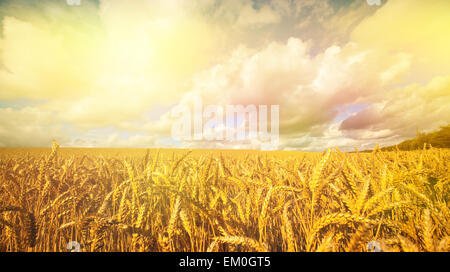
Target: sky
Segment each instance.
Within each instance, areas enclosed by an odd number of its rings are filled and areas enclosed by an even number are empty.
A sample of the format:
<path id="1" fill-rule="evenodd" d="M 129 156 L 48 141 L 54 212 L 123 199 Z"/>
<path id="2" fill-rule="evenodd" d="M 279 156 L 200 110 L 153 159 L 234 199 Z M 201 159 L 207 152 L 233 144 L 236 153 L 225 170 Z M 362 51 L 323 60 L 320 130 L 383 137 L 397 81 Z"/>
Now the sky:
<path id="1" fill-rule="evenodd" d="M 343 150 L 364 149 L 395 144 L 415 136 L 417 128 L 423 132 L 432 131 L 450 123 L 450 0 L 382 0 L 380 5 L 371 5 L 365 0 L 252 0 L 164 0 L 104 0 L 94 1 L 82 0 L 79 6 L 67 4 L 66 0 L 13 0 L 0 2 L 0 147 L 35 147 L 50 146 L 53 138 L 64 147 L 235 148 L 260 149 L 261 141 L 226 142 L 201 140 L 193 141 L 179 141 L 171 138 L 171 128 L 176 121 L 170 113 L 175 104 L 192 106 L 193 99 L 200 97 L 205 105 L 279 105 L 279 150 L 321 151 L 329 147 L 337 147 Z"/>

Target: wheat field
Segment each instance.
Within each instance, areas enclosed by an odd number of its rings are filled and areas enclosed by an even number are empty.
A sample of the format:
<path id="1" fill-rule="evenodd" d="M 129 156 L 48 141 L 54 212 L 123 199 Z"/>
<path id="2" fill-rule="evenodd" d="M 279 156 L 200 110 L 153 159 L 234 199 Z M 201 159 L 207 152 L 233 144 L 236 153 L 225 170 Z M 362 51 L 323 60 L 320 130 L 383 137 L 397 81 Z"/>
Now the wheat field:
<path id="1" fill-rule="evenodd" d="M 291 252 L 318 251 L 355 252 L 376 250 L 387 251 L 450 251 L 449 224 L 449 150 L 429 147 L 418 151 L 399 151 L 383 152 L 377 149 L 370 153 L 356 152 L 344 153 L 334 148 L 318 153 L 205 150 L 107 149 L 76 149 L 60 148 L 55 141 L 51 149 L 0 149 L 0 251 L 51 252 L 70 251 L 67 244 L 74 240 L 82 251 L 139 251 L 162 252 L 250 251 Z"/>

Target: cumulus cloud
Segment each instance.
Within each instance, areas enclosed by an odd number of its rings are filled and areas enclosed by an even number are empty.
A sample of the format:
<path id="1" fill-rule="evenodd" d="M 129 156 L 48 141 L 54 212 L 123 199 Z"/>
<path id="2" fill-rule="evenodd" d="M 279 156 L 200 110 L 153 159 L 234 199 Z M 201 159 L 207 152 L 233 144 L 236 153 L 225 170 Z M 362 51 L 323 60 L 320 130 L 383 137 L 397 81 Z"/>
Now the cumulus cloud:
<path id="1" fill-rule="evenodd" d="M 420 127 L 423 130 L 428 131 L 440 126 L 448 124 L 450 116 L 450 110 L 447 105 L 450 101 L 450 77 L 435 77 L 427 85 L 413 84 L 391 90 L 385 93 L 383 98 L 383 102 L 371 105 L 369 108 L 355 114 L 342 122 L 340 129 L 350 133 L 354 131 L 358 134 L 362 132 L 370 132 L 373 134 L 379 132 L 387 132 L 387 136 L 398 135 L 410 137 L 416 133 L 416 128 Z M 382 137 L 378 133 L 376 137 Z"/>
<path id="2" fill-rule="evenodd" d="M 176 120 L 170 114 L 170 108 L 176 104 L 192 105 L 196 98 L 202 98 L 204 104 L 280 105 L 280 149 L 316 151 L 335 145 L 347 150 L 355 146 L 369 147 L 377 143 L 390 144 L 414 135 L 416 128 L 431 130 L 450 122 L 449 101 L 450 41 L 448 37 L 450 5 L 448 1 L 389 1 L 381 6 L 369 6 L 363 0 L 339 5 L 331 1 L 207 1 L 134 1 L 102 0 L 97 4 L 87 1 L 76 12 L 64 3 L 56 4 L 46 1 L 34 6 L 7 1 L 1 5 L 3 30 L 0 42 L 2 66 L 0 73 L 0 144 L 4 146 L 46 146 L 53 137 L 70 146 L 162 146 L 170 136 L 171 127 Z M 167 146 L 237 148 L 261 148 L 261 142 L 244 139 L 234 143 L 195 141 L 176 142 L 167 140 Z M 26 99 L 40 102 L 26 107 L 13 108 L 16 99 Z M 368 105 L 356 112 L 344 113 L 356 105 Z"/>
<path id="3" fill-rule="evenodd" d="M 238 48 L 228 60 L 198 75 L 193 81 L 193 89 L 185 95 L 184 102 L 189 104 L 189 98 L 200 97 L 207 103 L 213 103 L 219 101 L 224 104 L 249 104 L 280 105 L 280 132 L 283 136 L 296 137 L 311 133 L 320 136 L 333 122 L 337 114 L 337 108 L 355 103 L 375 101 L 380 98 L 380 89 L 387 80 L 378 76 L 386 71 L 390 71 L 403 59 L 394 57 L 379 61 L 379 55 L 372 51 L 366 51 L 353 44 L 349 44 L 343 48 L 332 46 L 314 57 L 310 57 L 308 44 L 296 38 L 291 38 L 285 44 L 277 43 L 270 44 L 264 49 L 257 51 L 246 48 Z"/>
<path id="4" fill-rule="evenodd" d="M 35 108 L 27 107 L 20 110 L 15 110 L 11 108 L 0 108 L 0 146 L 6 147 L 17 146 L 30 146 L 37 147 L 48 146 L 54 138 L 62 142 L 67 142 L 69 139 L 69 135 L 65 132 L 64 127 L 51 113 L 46 112 L 42 112 Z"/>

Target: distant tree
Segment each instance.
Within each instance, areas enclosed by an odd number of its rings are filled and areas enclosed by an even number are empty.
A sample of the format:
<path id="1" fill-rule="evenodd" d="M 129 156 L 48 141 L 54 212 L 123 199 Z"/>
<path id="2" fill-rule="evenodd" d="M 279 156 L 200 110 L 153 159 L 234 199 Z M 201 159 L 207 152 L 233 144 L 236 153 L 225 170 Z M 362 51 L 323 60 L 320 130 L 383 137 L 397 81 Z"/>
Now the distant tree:
<path id="1" fill-rule="evenodd" d="M 430 145 L 437 148 L 450 148 L 450 125 L 445 126 L 441 126 L 439 130 L 434 132 L 428 133 L 420 133 L 418 127 L 416 131 L 416 136 L 414 139 L 406 140 L 394 146 L 390 146 L 381 148 L 381 150 L 396 150 L 396 146 L 397 146 L 399 150 L 415 150 L 424 148 L 424 144 L 428 149 Z"/>

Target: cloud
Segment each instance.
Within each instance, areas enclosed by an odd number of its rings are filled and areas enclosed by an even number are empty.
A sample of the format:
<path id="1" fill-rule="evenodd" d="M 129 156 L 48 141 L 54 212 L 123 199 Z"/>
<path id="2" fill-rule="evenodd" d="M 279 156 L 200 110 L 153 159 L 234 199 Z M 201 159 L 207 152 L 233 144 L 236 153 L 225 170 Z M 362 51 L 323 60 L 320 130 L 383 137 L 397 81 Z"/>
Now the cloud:
<path id="1" fill-rule="evenodd" d="M 280 12 L 273 7 L 270 3 L 261 3 L 257 6 L 255 3 L 236 0 L 231 0 L 227 1 L 207 1 L 203 3 L 202 9 L 209 11 L 209 17 L 219 24 L 226 24 L 234 28 L 258 28 L 273 24 L 280 22 L 281 18 Z"/>
<path id="2" fill-rule="evenodd" d="M 450 120 L 450 111 L 447 106 L 450 101 L 450 77 L 441 77 L 439 76 L 432 79 L 427 85 L 413 84 L 391 90 L 385 93 L 383 103 L 374 104 L 365 110 L 359 112 L 342 122 L 340 129 L 348 133 L 354 137 L 354 134 L 359 135 L 361 131 L 373 133 L 389 130 L 388 136 L 398 135 L 404 137 L 411 137 L 415 135 L 417 127 L 424 131 L 429 131 L 443 125 L 447 125 Z"/>
<path id="3" fill-rule="evenodd" d="M 30 23 L 18 20 L 13 17 L 4 17 L 3 22 L 4 29 L 1 44 L 4 70 L 0 71 L 0 85 L 4 90 L 0 95 L 0 99 L 27 98 L 35 98 L 42 99 L 58 97 L 78 97 L 86 94 L 91 88 L 91 82 L 97 73 L 95 65 L 92 61 L 93 52 L 83 50 L 93 43 L 84 37 L 80 37 L 75 31 L 65 38 L 54 34 L 51 29 L 38 27 Z M 85 73 L 89 70 L 92 74 Z"/>
<path id="4" fill-rule="evenodd" d="M 343 121 L 340 126 L 341 131 L 342 130 L 363 129 L 364 129 L 368 128 L 371 124 L 382 121 L 381 118 L 382 118 L 378 111 L 373 107 L 369 108 L 361 111 L 356 114 L 351 116 Z"/>
<path id="5" fill-rule="evenodd" d="M 270 7 L 266 5 L 258 10 L 256 10 L 252 7 L 250 3 L 249 3 L 242 7 L 236 23 L 238 26 L 247 27 L 256 27 L 264 25 L 278 23 L 280 20 L 280 15 L 277 13 Z"/>
<path id="6" fill-rule="evenodd" d="M 0 146 L 5 146 L 9 147 L 13 146 L 31 146 L 36 147 L 49 146 L 52 139 L 57 139 L 58 141 L 65 142 L 69 140 L 69 136 L 66 132 L 63 124 L 60 123 L 51 113 L 39 111 L 39 110 L 35 108 L 26 107 L 19 110 L 15 110 L 11 108 L 0 108 Z"/>
<path id="7" fill-rule="evenodd" d="M 101 1 L 94 14 L 88 1 L 79 7 L 71 7 L 63 3 L 47 2 L 39 8 L 29 5 L 16 5 L 3 6 L 4 11 L 15 15 L 2 17 L 4 31 L 0 44 L 4 69 L 0 71 L 0 100 L 31 99 L 46 101 L 38 110 L 57 113 L 61 115 L 61 121 L 85 128 L 113 125 L 115 123 L 137 118 L 148 111 L 156 104 L 173 104 L 183 91 L 185 83 L 193 73 L 213 59 L 217 37 L 212 28 L 200 18 L 187 17 L 164 4 L 145 1 L 135 1 L 131 4 L 124 5 L 122 1 Z M 83 11 L 74 16 L 74 9 Z"/>
<path id="8" fill-rule="evenodd" d="M 354 1 L 348 4 L 329 1 L 185 1 L 134 1 L 104 0 L 97 3 L 87 1 L 75 10 L 63 3 L 44 2 L 40 4 L 6 1 L 0 5 L 3 29 L 0 45 L 3 68 L 0 72 L 0 144 L 6 146 L 46 146 L 53 137 L 70 146 L 160 146 L 164 144 L 191 147 L 259 148 L 261 142 L 244 140 L 238 143 L 208 142 L 167 142 L 174 119 L 168 110 L 175 104 L 192 105 L 194 99 L 200 96 L 205 104 L 250 104 L 280 105 L 280 149 L 318 150 L 334 145 L 349 149 L 354 145 L 370 147 L 377 142 L 388 144 L 414 135 L 416 126 L 429 131 L 450 121 L 449 102 L 450 40 L 448 14 L 450 7 L 449 1 L 389 1 L 381 6 L 370 6 L 364 1 Z M 347 115 L 341 111 L 358 105 L 367 105 Z M 28 105 L 16 107 L 14 103 L 21 100 L 31 101 Z"/>
<path id="9" fill-rule="evenodd" d="M 411 79 L 429 79 L 437 74 L 442 75 L 443 72 L 450 71 L 450 53 L 448 49 L 450 46 L 450 38 L 448 34 L 448 29 L 450 29 L 450 22 L 448 15 L 450 8 L 450 2 L 443 0 L 424 1 L 418 0 L 410 1 L 389 1 L 372 16 L 365 18 L 354 30 L 351 35 L 350 39 L 368 48 L 375 48 L 379 52 L 387 55 L 401 51 L 406 54 L 413 56 L 413 75 Z"/>
<path id="10" fill-rule="evenodd" d="M 285 43 L 279 43 L 275 42 L 260 50 L 254 50 L 244 47 L 240 47 L 233 52 L 229 59 L 199 74 L 194 78 L 192 89 L 182 97 L 181 103 L 192 106 L 196 98 L 201 98 L 205 104 L 280 105 L 280 133 L 283 138 L 295 138 L 307 136 L 316 137 L 324 137 L 337 116 L 339 108 L 362 103 L 380 103 L 384 102 L 383 86 L 388 83 L 392 84 L 394 79 L 405 72 L 404 63 L 407 57 L 402 55 L 388 56 L 380 59 L 380 55 L 371 50 L 364 50 L 354 43 L 350 43 L 343 47 L 333 46 L 313 57 L 309 54 L 310 45 L 297 38 L 291 38 Z M 342 131 L 368 121 L 372 122 L 375 115 L 363 116 L 359 114 L 344 121 L 341 127 Z M 293 148 L 288 144 L 295 144 L 299 141 L 286 141 L 286 148 Z M 174 122 L 169 117 L 165 121 Z M 335 137 L 346 136 L 341 133 Z M 392 76 L 381 76 L 389 73 Z M 210 144 L 203 142 L 198 144 Z M 330 137 L 327 141 L 332 142 Z"/>

